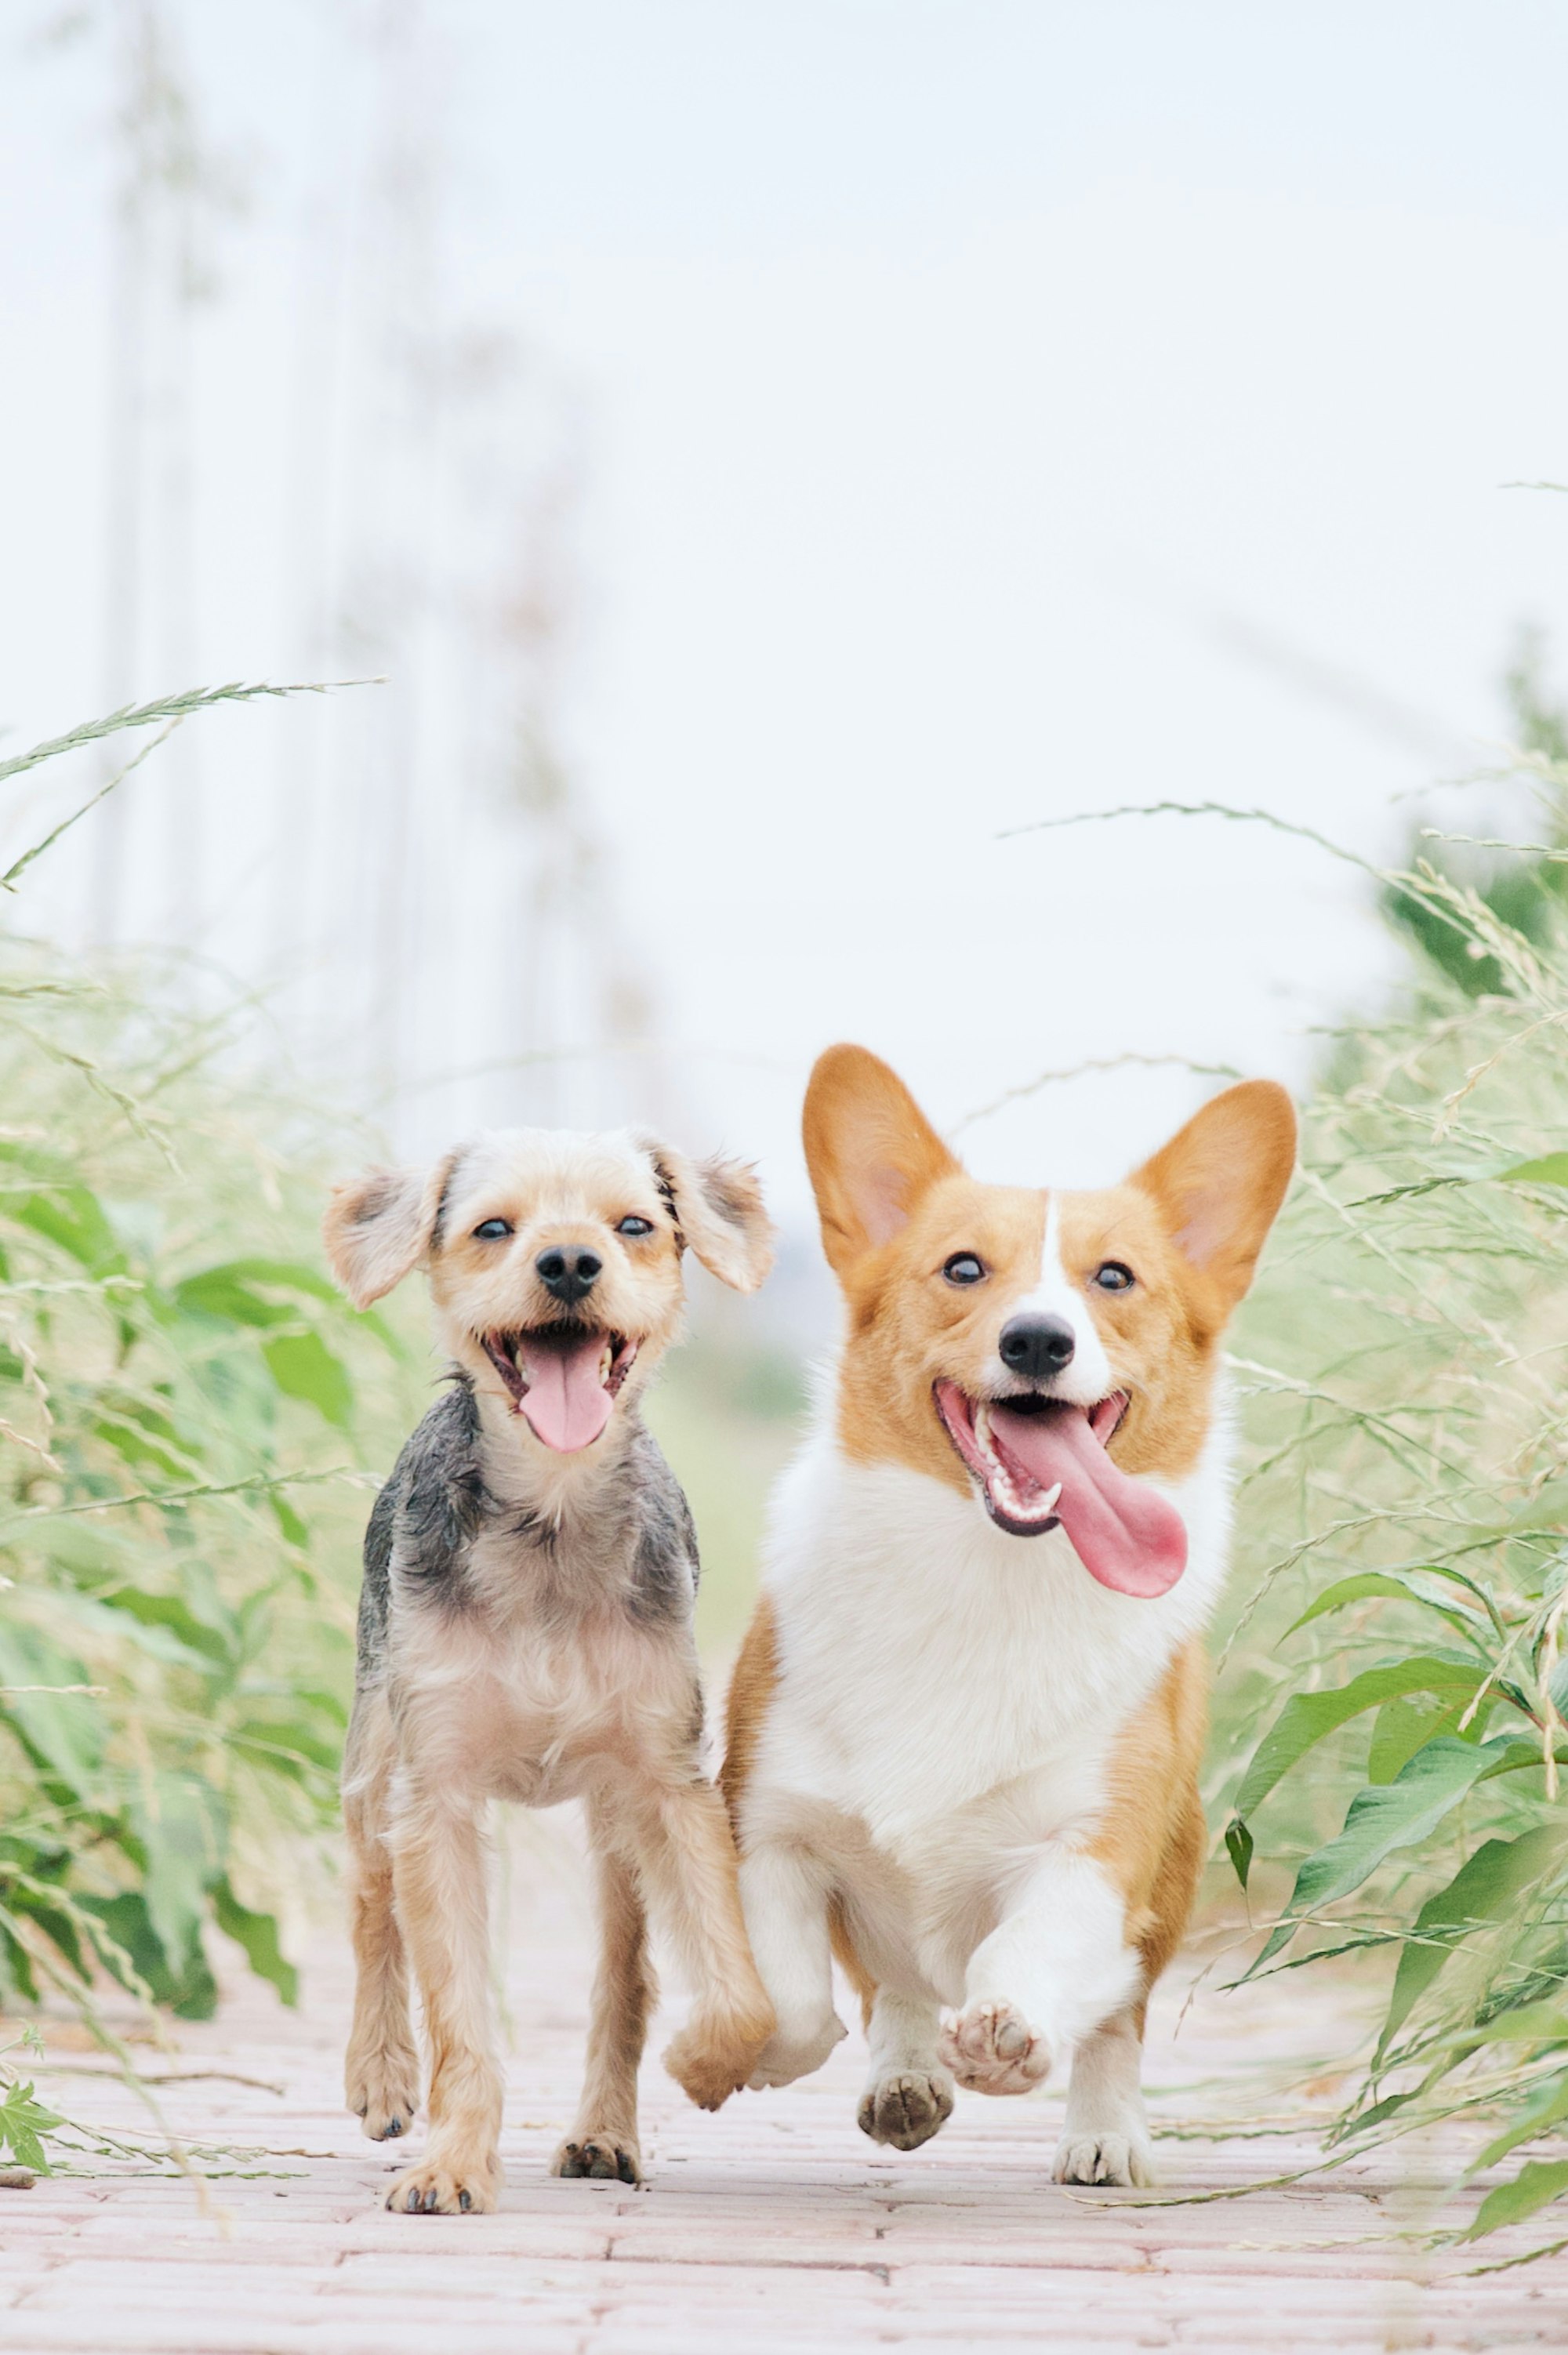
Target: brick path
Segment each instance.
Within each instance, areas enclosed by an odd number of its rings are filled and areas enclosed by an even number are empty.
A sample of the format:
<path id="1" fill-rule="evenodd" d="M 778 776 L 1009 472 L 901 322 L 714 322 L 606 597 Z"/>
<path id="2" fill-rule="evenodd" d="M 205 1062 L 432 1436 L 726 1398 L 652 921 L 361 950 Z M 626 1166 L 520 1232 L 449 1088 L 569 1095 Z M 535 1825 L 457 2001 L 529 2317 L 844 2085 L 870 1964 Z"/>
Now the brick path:
<path id="1" fill-rule="evenodd" d="M 348 2000 L 346 1957 L 330 1941 L 314 1961 L 297 2016 L 240 1983 L 219 2022 L 179 2031 L 176 2051 L 140 2054 L 147 2074 L 182 2077 L 161 2093 L 168 2119 L 194 2146 L 226 2146 L 202 2198 L 186 2179 L 118 2168 L 0 2194 L 0 2348 L 8 2355 L 748 2355 L 778 2350 L 1020 2348 L 1234 2350 L 1553 2349 L 1568 2345 L 1568 2264 L 1562 2260 L 1486 2278 L 1466 2277 L 1466 2266 L 1531 2244 L 1531 2235 L 1434 2256 L 1422 2241 L 1443 2197 L 1440 2153 L 1389 2155 L 1313 2183 L 1196 2205 L 1140 2205 L 1140 2195 L 1070 2192 L 1049 2181 L 1057 2101 L 997 2102 L 962 2094 L 954 2120 L 933 2143 L 908 2157 L 874 2149 L 853 2124 L 862 2048 L 854 2034 L 819 2077 L 784 2093 L 739 2097 L 714 2119 L 692 2111 L 651 2062 L 644 2078 L 647 2190 L 547 2179 L 547 2156 L 571 2119 L 591 1956 L 570 1819 L 528 1824 L 514 1866 L 508 1996 L 513 2039 L 501 2211 L 489 2219 L 389 2216 L 377 2200 L 407 2150 L 367 2145 L 339 2109 L 338 2061 Z M 1179 1988 L 1159 2005 L 1149 2053 L 1165 2194 L 1232 2190 L 1304 2163 L 1329 2087 L 1309 2072 L 1339 2041 L 1329 1983 L 1291 1974 L 1253 1997 L 1199 1993 L 1174 2043 Z M 42 2088 L 80 2118 L 128 2128 L 141 2114 L 117 2082 L 44 2071 Z M 63 2039 L 53 2052 L 73 2073 L 98 2067 Z M 1231 2121 L 1232 2139 L 1192 2135 Z"/>

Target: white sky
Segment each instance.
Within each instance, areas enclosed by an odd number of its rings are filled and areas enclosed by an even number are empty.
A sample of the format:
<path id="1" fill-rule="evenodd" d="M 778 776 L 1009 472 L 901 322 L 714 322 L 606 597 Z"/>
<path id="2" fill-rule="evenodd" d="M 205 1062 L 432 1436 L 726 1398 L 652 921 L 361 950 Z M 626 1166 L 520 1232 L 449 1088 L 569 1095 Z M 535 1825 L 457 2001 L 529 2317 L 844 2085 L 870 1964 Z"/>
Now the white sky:
<path id="1" fill-rule="evenodd" d="M 1496 683 L 1520 619 L 1540 621 L 1568 664 L 1568 501 L 1501 485 L 1568 475 L 1568 13 L 1557 5 L 1074 5 L 1021 0 L 450 0 L 429 16 L 430 118 L 450 158 L 441 301 L 543 346 L 580 413 L 579 610 L 560 724 L 614 862 L 603 920 L 646 969 L 700 1138 L 761 1154 L 782 1207 L 805 1209 L 794 1124 L 809 1060 L 832 1037 L 859 1037 L 895 1060 L 944 1124 L 1041 1070 L 1130 1050 L 1304 1077 L 1313 1027 L 1361 998 L 1392 969 L 1353 870 L 1258 829 L 1166 820 L 998 841 L 1028 819 L 1169 796 L 1261 805 L 1372 853 L 1393 850 L 1411 813 L 1390 798 L 1460 769 L 1504 727 Z M 24 739 L 100 704 L 105 228 L 102 41 L 39 59 L 26 38 L 50 11 L 9 0 L 0 81 L 0 713 Z M 187 12 L 196 84 L 217 133 L 257 159 L 252 216 L 234 230 L 208 378 L 224 389 L 205 547 L 199 676 L 277 675 L 295 645 L 277 559 L 278 328 L 298 298 L 301 228 L 359 134 L 365 69 L 347 9 L 207 0 Z M 1135 1071 L 1050 1090 L 977 1126 L 966 1142 L 985 1174 L 1081 1183 L 1112 1176 L 1182 1117 L 1206 1084 L 1182 1072 Z M 1359 680 L 1387 710 L 1359 718 L 1306 685 L 1294 662 Z M 496 1121 L 527 1115 L 504 1076 L 483 1108 Z M 443 1014 L 454 1063 L 465 1059 L 461 1007 Z M 211 826 L 241 828 L 219 783 Z M 222 745 L 267 719 L 229 715 Z"/>

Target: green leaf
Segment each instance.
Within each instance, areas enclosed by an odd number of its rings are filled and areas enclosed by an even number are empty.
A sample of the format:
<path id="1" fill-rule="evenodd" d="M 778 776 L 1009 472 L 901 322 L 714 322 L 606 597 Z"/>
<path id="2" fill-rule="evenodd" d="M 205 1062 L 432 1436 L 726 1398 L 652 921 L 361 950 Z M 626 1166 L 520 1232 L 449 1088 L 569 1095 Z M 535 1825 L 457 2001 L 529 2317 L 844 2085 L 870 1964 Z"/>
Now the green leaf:
<path id="1" fill-rule="evenodd" d="M 90 1983 L 92 1975 L 72 1915 L 33 1890 L 15 1887 L 8 1891 L 8 1904 L 14 1917 L 30 1919 L 46 1934 L 78 1978 Z"/>
<path id="2" fill-rule="evenodd" d="M 1412 1602 L 1438 1612 L 1452 1624 L 1467 1630 L 1482 1617 L 1452 1595 L 1416 1582 L 1428 1572 L 1391 1571 L 1360 1572 L 1336 1582 L 1321 1593 L 1285 1633 L 1290 1636 L 1325 1614 L 1361 1600 L 1381 1597 Z M 1459 1581 L 1471 1587 L 1469 1580 Z"/>
<path id="3" fill-rule="evenodd" d="M 174 1479 L 188 1479 L 198 1467 L 200 1458 L 187 1450 L 180 1434 L 164 1408 L 128 1393 L 106 1391 L 100 1398 L 101 1414 L 93 1428 L 100 1436 L 134 1467 L 150 1466 Z"/>
<path id="4" fill-rule="evenodd" d="M 61 2126 L 63 2119 L 37 2101 L 33 2083 L 16 2080 L 7 2086 L 0 2105 L 0 2142 L 8 2147 L 17 2162 L 41 2174 L 52 2171 L 40 2137 Z"/>
<path id="5" fill-rule="evenodd" d="M 1242 1889 L 1246 1890 L 1254 1845 L 1253 1836 L 1245 1822 L 1236 1817 L 1227 1827 L 1224 1837 L 1226 1847 Z"/>
<path id="6" fill-rule="evenodd" d="M 306 1784 L 314 1783 L 319 1774 L 336 1776 L 342 1762 L 339 1745 L 312 1733 L 297 1722 L 280 1722 L 251 1719 L 234 1727 L 230 1739 L 235 1746 L 254 1750 L 260 1754 L 257 1763 Z"/>
<path id="7" fill-rule="evenodd" d="M 133 1820 L 147 1857 L 142 1887 L 149 1921 L 171 1971 L 180 1970 L 182 1959 L 199 1945 L 200 1926 L 206 1913 L 206 1893 L 225 1843 L 219 1800 L 209 1788 L 182 1775 L 161 1772 L 154 1776 L 147 1800 L 133 1808 Z"/>
<path id="8" fill-rule="evenodd" d="M 71 1185 L 27 1197 L 11 1212 L 14 1218 L 54 1243 L 94 1275 L 124 1273 L 125 1260 L 118 1241 L 98 1198 L 85 1187 Z"/>
<path id="9" fill-rule="evenodd" d="M 1559 1152 L 1536 1158 L 1520 1162 L 1501 1169 L 1497 1174 L 1500 1179 L 1549 1184 L 1555 1187 L 1568 1188 L 1568 1152 Z"/>
<path id="10" fill-rule="evenodd" d="M 1568 2041 L 1568 2014 L 1557 2004 L 1544 2000 L 1520 2004 L 1488 2019 L 1481 2026 L 1456 2031 L 1454 2041 L 1469 2049 L 1488 2044 L 1506 2042 L 1554 2043 Z"/>
<path id="11" fill-rule="evenodd" d="M 175 1637 L 183 1654 L 198 1656 L 188 1665 L 210 1667 L 214 1663 L 230 1664 L 234 1657 L 233 1646 L 221 1632 L 207 1624 L 179 1597 L 148 1594 L 133 1589 L 121 1589 L 98 1598 L 99 1608 L 123 1616 L 148 1629 L 165 1629 Z"/>
<path id="12" fill-rule="evenodd" d="M 100 1920 L 113 1944 L 102 1949 L 104 1963 L 117 1979 L 135 1991 L 133 1974 L 142 1981 L 155 2001 L 168 2005 L 181 2017 L 196 2019 L 211 2019 L 217 2008 L 218 1989 L 201 1945 L 199 1922 L 193 1924 L 184 1950 L 170 1959 L 152 1924 L 146 1902 L 139 1891 L 126 1891 L 110 1899 L 83 1896 L 80 1907 Z M 123 1950 L 124 1961 L 114 1950 Z"/>
<path id="13" fill-rule="evenodd" d="M 1465 2241 L 1475 2240 L 1508 2224 L 1521 2222 L 1568 2190 L 1568 2159 L 1545 2162 L 1528 2162 L 1512 2180 L 1493 2190 L 1483 2201 L 1473 2222 L 1460 2237 Z"/>
<path id="14" fill-rule="evenodd" d="M 1364 1672 L 1344 1687 L 1291 1697 L 1259 1746 L 1244 1775 L 1234 1803 L 1236 1815 L 1245 1819 L 1306 1752 L 1339 1726 L 1366 1710 L 1418 1690 L 1471 1697 L 1480 1683 L 1485 1671 L 1477 1663 L 1456 1654 L 1432 1653 L 1397 1661 Z"/>
<path id="15" fill-rule="evenodd" d="M 162 1619 L 155 1598 L 119 1594 L 107 1601 L 66 1591 L 58 1597 L 61 1613 L 99 1636 L 128 1644 L 148 1657 L 210 1677 L 214 1663 L 210 1657 L 189 1644 Z"/>
<path id="16" fill-rule="evenodd" d="M 1245 1977 L 1251 1977 L 1287 1944 L 1299 1925 L 1299 1915 L 1335 1902 L 1360 1886 L 1391 1853 L 1423 1840 L 1482 1776 L 1498 1764 L 1499 1753 L 1513 1746 L 1507 1742 L 1476 1744 L 1439 1736 L 1415 1753 L 1392 1785 L 1363 1788 L 1352 1801 L 1339 1835 L 1303 1860 L 1285 1916 Z"/>
<path id="17" fill-rule="evenodd" d="M 1466 1706 L 1464 1699 L 1449 1700 L 1421 1695 L 1385 1702 L 1375 1720 L 1368 1757 L 1368 1782 L 1378 1785 L 1392 1782 L 1407 1762 L 1432 1736 L 1455 1730 Z"/>
<path id="18" fill-rule="evenodd" d="M 248 1327 L 266 1327 L 295 1321 L 297 1312 L 293 1305 L 262 1298 L 237 1275 L 230 1265 L 205 1271 L 182 1282 L 174 1288 L 173 1298 L 181 1312 Z"/>
<path id="19" fill-rule="evenodd" d="M 314 1331 L 278 1336 L 263 1345 L 262 1352 L 278 1389 L 285 1395 L 313 1405 L 329 1423 L 347 1429 L 352 1412 L 352 1386 L 346 1368 Z"/>
<path id="20" fill-rule="evenodd" d="M 281 1530 L 290 1544 L 303 1550 L 308 1550 L 310 1539 L 309 1526 L 278 1488 L 269 1492 L 267 1500 Z"/>
<path id="21" fill-rule="evenodd" d="M 1517 2117 L 1478 2154 L 1470 2171 L 1477 2174 L 1497 2164 L 1521 2142 L 1531 2141 L 1568 2119 L 1568 2072 L 1556 2079 L 1549 2079 Z"/>
<path id="22" fill-rule="evenodd" d="M 1507 1161 L 1460 1169 L 1435 1172 L 1421 1179 L 1354 1199 L 1348 1208 L 1379 1206 L 1423 1195 L 1440 1188 L 1507 1181 L 1542 1183 L 1557 1187 L 1568 1187 L 1568 1154 L 1557 1153 L 1521 1161 Z"/>
<path id="23" fill-rule="evenodd" d="M 235 1896 L 226 1876 L 215 1884 L 212 1894 L 218 1926 L 242 1946 L 254 1971 L 275 1986 L 283 2002 L 292 2008 L 298 2004 L 298 1971 L 282 1954 L 276 1920 L 273 1914 L 250 1911 Z"/>
<path id="24" fill-rule="evenodd" d="M 1560 1836 L 1554 1827 L 1540 1827 L 1513 1839 L 1489 1838 L 1475 1850 L 1445 1886 L 1423 1903 L 1402 1952 L 1374 2063 L 1378 2063 L 1416 2003 L 1442 1970 L 1456 1942 L 1470 1929 L 1483 1927 L 1506 1916 L 1520 1894 L 1532 1883 L 1561 1847 Z"/>
<path id="25" fill-rule="evenodd" d="M 104 1735 L 101 1704 L 91 1695 L 46 1689 L 91 1683 L 81 1662 L 32 1629 L 0 1625 L 0 1684 L 12 1689 L 0 1702 L 0 1716 L 11 1721 L 31 1754 L 80 1796 L 89 1790 L 101 1763 Z"/>
<path id="26" fill-rule="evenodd" d="M 315 1269 L 302 1263 L 251 1258 L 223 1263 L 195 1273 L 175 1287 L 173 1297 L 179 1308 L 236 1323 L 263 1327 L 297 1320 L 297 1303 L 301 1298 L 327 1305 L 343 1316 L 349 1313 L 338 1287 Z M 378 1313 L 368 1310 L 352 1318 L 357 1328 L 369 1328 L 394 1357 L 403 1357 L 403 1347 Z M 290 1296 L 282 1302 L 266 1296 L 268 1290 Z"/>

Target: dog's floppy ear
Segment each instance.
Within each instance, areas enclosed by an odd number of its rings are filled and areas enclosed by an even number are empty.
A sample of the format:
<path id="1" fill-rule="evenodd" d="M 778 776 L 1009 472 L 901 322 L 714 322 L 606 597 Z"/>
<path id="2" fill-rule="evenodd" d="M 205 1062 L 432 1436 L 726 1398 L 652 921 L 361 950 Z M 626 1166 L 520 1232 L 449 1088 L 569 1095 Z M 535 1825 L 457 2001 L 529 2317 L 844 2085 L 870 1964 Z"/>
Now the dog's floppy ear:
<path id="1" fill-rule="evenodd" d="M 1232 1087 L 1211 1101 L 1128 1181 L 1154 1199 L 1174 1243 L 1216 1295 L 1221 1322 L 1231 1314 L 1251 1284 L 1259 1254 L 1285 1194 L 1295 1166 L 1297 1120 L 1286 1090 L 1271 1081 L 1250 1081 Z"/>
<path id="2" fill-rule="evenodd" d="M 889 1241 L 907 1221 L 919 1198 L 937 1179 L 956 1173 L 961 1167 L 933 1128 L 901 1081 L 883 1061 L 861 1047 L 845 1044 L 831 1047 L 818 1058 L 808 1085 L 803 1117 L 805 1151 L 819 1209 L 825 1253 L 841 1275 L 863 1254 Z"/>
<path id="3" fill-rule="evenodd" d="M 656 1179 L 680 1239 L 713 1275 L 738 1291 L 750 1294 L 760 1287 L 773 1263 L 773 1228 L 765 1209 L 757 1176 L 751 1165 L 713 1156 L 697 1162 L 649 1136 L 638 1139 L 653 1162 Z"/>
<path id="4" fill-rule="evenodd" d="M 456 1156 L 448 1154 L 432 1169 L 373 1167 L 334 1188 L 322 1225 L 325 1250 L 333 1275 L 357 1308 L 364 1309 L 390 1290 L 428 1255 Z"/>

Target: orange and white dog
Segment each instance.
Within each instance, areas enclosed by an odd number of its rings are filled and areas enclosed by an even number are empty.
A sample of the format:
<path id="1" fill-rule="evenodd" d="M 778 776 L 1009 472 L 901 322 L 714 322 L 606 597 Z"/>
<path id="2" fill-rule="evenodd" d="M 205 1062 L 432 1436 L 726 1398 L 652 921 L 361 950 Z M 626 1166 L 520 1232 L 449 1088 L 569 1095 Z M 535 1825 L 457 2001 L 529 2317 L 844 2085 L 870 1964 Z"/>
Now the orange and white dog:
<path id="1" fill-rule="evenodd" d="M 737 1834 L 746 1928 L 778 2021 L 751 2083 L 779 2086 L 817 2068 L 845 2031 L 834 2010 L 830 1955 L 836 1950 L 862 1998 L 871 2054 L 859 2122 L 871 2138 L 909 2150 L 933 2135 L 952 2111 L 955 2085 L 997 2094 L 1028 2092 L 1072 2055 L 1058 2180 L 1127 2184 L 1151 2179 L 1139 2071 L 1146 1998 L 1182 1937 L 1206 1844 L 1197 1775 L 1206 1727 L 1205 1628 L 1224 1581 L 1229 1507 L 1220 1337 L 1247 1286 L 1293 1171 L 1296 1118 L 1281 1087 L 1253 1081 L 1221 1093 L 1120 1187 L 1090 1193 L 983 1185 L 966 1175 L 892 1071 L 863 1049 L 840 1045 L 818 1060 L 805 1102 L 805 1141 L 827 1253 L 846 1296 L 847 1327 L 827 1409 L 779 1493 L 765 1584 L 732 1684 L 724 1784 Z"/>

